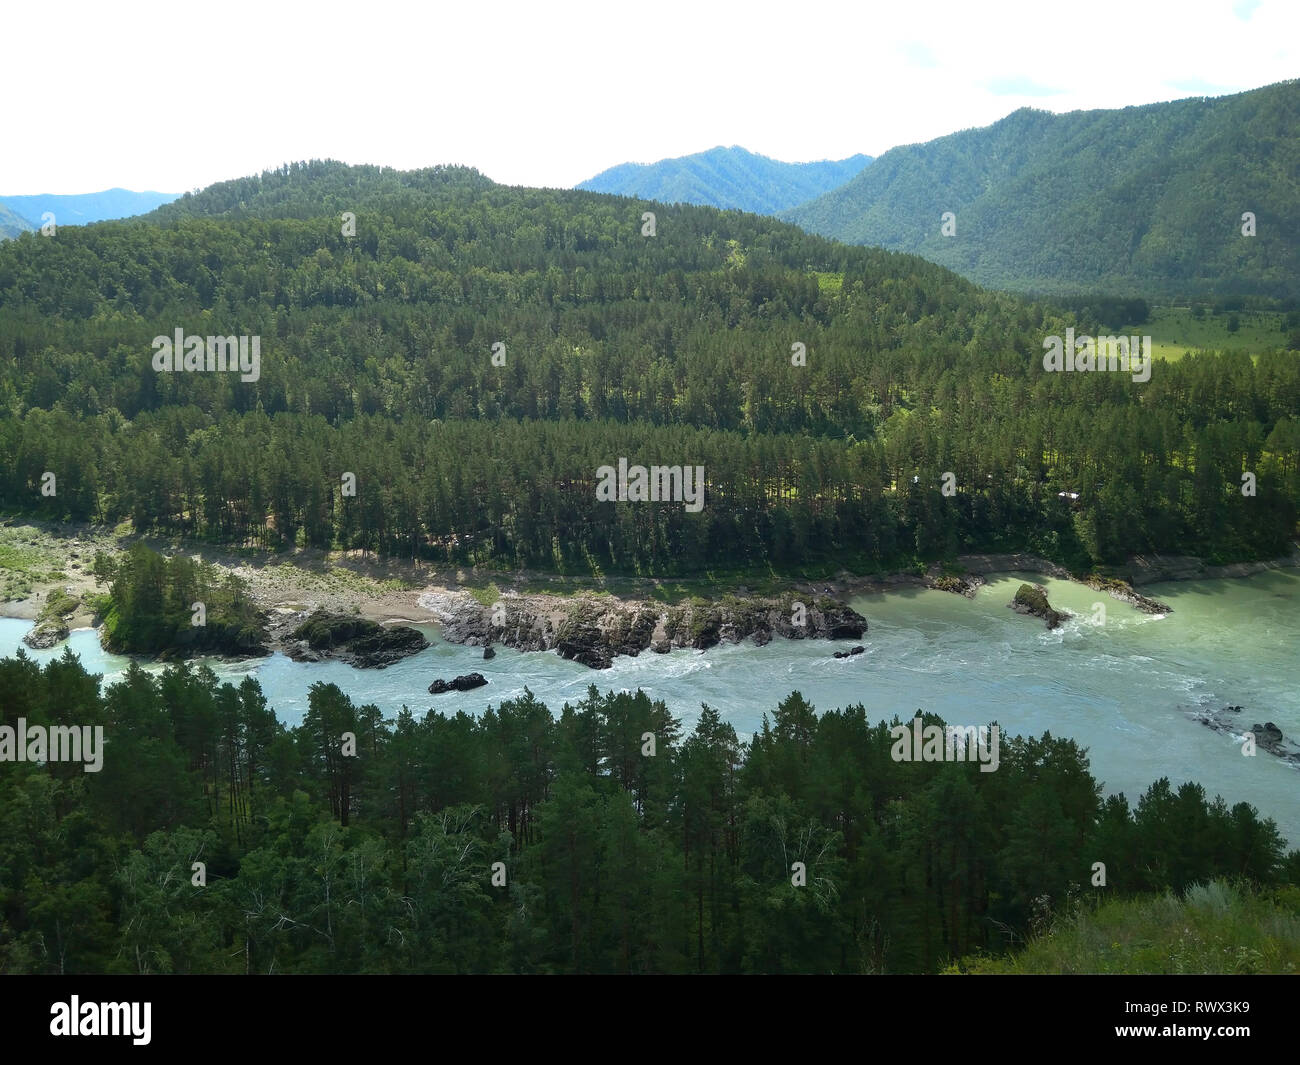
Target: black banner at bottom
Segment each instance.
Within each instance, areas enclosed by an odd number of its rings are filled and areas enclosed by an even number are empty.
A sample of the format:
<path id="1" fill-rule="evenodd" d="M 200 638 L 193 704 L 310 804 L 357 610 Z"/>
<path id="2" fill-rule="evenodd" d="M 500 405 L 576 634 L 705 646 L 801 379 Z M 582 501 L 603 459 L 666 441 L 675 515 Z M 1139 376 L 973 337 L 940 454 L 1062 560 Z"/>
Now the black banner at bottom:
<path id="1" fill-rule="evenodd" d="M 406 1038 L 428 1038 L 435 1026 L 447 1026 L 446 1035 L 473 1030 L 498 1048 L 553 1037 L 558 1023 L 575 1042 L 648 1026 L 680 1026 L 681 1037 L 697 1030 L 703 1042 L 746 1041 L 761 1030 L 765 1053 L 810 1050 L 833 1033 L 868 1051 L 880 1039 L 920 1039 L 923 1046 L 976 1039 L 1001 1053 L 1060 1047 L 1083 1050 L 1130 1045 L 1184 1053 L 1197 1043 L 1214 1052 L 1281 1049 L 1290 1042 L 1298 984 L 1283 977 L 1195 976 L 882 977 L 877 979 L 709 981 L 673 1005 L 685 991 L 603 978 L 538 979 L 526 989 L 500 985 L 505 978 L 389 976 L 192 977 L 14 976 L 0 980 L 0 1051 L 47 1050 L 93 1055 L 113 1044 L 130 1053 L 201 1052 L 205 1058 L 266 1048 L 269 1037 L 295 1051 L 395 1050 Z M 680 1054 L 684 1043 L 664 1043 L 664 1054 Z M 826 1023 L 810 1029 L 807 1022 L 818 1015 Z"/>

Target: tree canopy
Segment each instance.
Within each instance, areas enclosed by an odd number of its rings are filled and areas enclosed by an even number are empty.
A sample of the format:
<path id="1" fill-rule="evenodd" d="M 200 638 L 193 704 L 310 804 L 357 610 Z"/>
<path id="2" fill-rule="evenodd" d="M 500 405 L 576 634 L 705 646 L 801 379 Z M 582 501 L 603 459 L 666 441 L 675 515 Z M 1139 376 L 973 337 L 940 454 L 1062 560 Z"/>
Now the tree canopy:
<path id="1" fill-rule="evenodd" d="M 1001 959 L 1050 918 L 1070 919 L 1090 906 L 1228 877 L 1268 893 L 1300 882 L 1300 853 L 1286 854 L 1274 823 L 1244 803 L 1230 807 L 1195 784 L 1158 780 L 1132 806 L 1122 794 L 1103 798 L 1084 749 L 1066 738 L 1002 736 L 998 772 L 982 773 L 975 762 L 895 762 L 889 728 L 860 704 L 819 714 L 797 691 L 778 703 L 749 743 L 707 705 L 691 731 L 642 691 L 587 695 L 554 714 L 530 694 L 490 707 L 481 716 L 401 713 L 388 720 L 331 684 L 314 684 L 301 726 L 285 729 L 254 679 L 222 684 L 207 666 L 174 665 L 154 676 L 135 666 L 103 691 L 70 652 L 42 667 L 24 655 L 0 661 L 0 725 L 101 724 L 106 735 L 101 772 L 85 773 L 79 763 L 7 763 L 0 775 L 0 971 L 49 973 L 932 972 L 969 955 Z M 1095 862 L 1105 863 L 1106 886 L 1097 885 Z"/>

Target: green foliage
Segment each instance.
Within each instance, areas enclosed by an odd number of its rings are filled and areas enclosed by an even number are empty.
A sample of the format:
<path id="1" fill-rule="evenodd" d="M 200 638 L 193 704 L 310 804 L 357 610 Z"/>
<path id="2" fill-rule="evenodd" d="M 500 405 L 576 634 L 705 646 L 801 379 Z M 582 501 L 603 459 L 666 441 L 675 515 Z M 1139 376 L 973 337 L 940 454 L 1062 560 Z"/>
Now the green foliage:
<path id="1" fill-rule="evenodd" d="M 49 594 L 47 600 L 37 618 L 38 623 L 46 621 L 60 622 L 69 615 L 74 613 L 81 608 L 81 601 L 77 596 L 69 594 L 67 590 L 55 588 Z"/>
<path id="2" fill-rule="evenodd" d="M 1238 328 L 1230 332 L 1228 318 L 1223 316 L 1206 316 L 1202 305 L 1198 304 L 1191 308 L 1162 306 L 1151 309 L 1148 321 L 1139 325 L 1131 322 L 1121 323 L 1117 331 L 1123 335 L 1151 335 L 1153 356 L 1162 359 L 1177 359 L 1193 351 L 1248 352 L 1254 354 L 1278 350 L 1296 350 L 1285 331 L 1285 316 L 1280 311 L 1255 308 L 1237 314 Z"/>
<path id="3" fill-rule="evenodd" d="M 1146 299 L 1096 295 L 1057 298 L 1054 302 L 1064 309 L 1074 313 L 1085 321 L 1093 321 L 1112 330 L 1121 329 L 1126 325 L 1136 326 L 1146 324 L 1150 315 L 1150 308 Z"/>

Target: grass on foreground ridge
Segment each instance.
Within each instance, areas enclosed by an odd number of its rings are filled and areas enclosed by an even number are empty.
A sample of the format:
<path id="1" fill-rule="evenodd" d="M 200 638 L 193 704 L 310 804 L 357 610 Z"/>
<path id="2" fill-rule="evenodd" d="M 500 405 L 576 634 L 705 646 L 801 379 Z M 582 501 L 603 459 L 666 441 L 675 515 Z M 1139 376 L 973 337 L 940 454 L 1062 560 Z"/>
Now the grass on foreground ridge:
<path id="1" fill-rule="evenodd" d="M 1300 890 L 1290 887 L 1259 894 L 1240 884 L 1218 880 L 1190 886 L 1183 892 L 1108 901 L 1068 917 L 1058 917 L 1048 931 L 1031 939 L 1026 947 L 1009 958 L 970 957 L 946 970 L 950 974 L 1294 974 L 1300 972 Z"/>

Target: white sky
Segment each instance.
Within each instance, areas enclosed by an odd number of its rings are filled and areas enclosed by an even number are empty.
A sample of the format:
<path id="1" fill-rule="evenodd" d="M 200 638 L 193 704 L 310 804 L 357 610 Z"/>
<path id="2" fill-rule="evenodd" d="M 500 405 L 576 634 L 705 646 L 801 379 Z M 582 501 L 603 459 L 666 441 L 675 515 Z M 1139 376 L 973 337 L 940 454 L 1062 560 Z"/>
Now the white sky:
<path id="1" fill-rule="evenodd" d="M 111 187 L 179 192 L 299 159 L 330 158 L 408 168 L 444 163 L 465 163 L 504 183 L 568 187 L 624 160 L 646 162 L 733 143 L 790 162 L 871 153 L 988 123 L 1026 104 L 1058 112 L 1236 92 L 1300 76 L 1300 0 L 780 0 L 660 0 L 634 5 L 621 0 L 387 0 L 192 4 L 192 0 L 48 1 L 5 10 L 0 92 L 10 121 L 0 154 L 0 195 L 89 192 Z"/>

